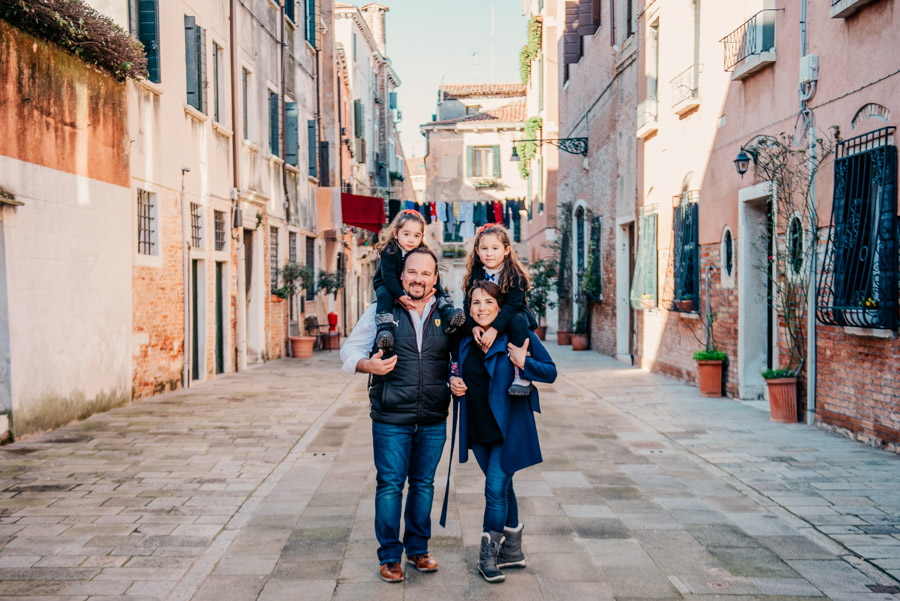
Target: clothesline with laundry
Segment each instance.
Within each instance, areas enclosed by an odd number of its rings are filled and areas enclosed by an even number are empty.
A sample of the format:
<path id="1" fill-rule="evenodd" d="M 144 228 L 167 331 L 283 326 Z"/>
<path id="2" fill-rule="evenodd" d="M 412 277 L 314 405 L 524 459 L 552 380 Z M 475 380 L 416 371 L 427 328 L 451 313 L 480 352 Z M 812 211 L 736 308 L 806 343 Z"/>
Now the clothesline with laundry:
<path id="1" fill-rule="evenodd" d="M 459 228 L 458 235 L 462 237 L 474 237 L 476 228 L 488 223 L 503 223 L 505 227 L 518 234 L 520 230 L 521 211 L 526 211 L 531 219 L 531 204 L 522 198 L 491 201 L 439 201 L 420 203 L 413 201 L 388 200 L 388 223 L 402 210 L 411 209 L 420 212 L 428 225 L 438 220 L 452 230 Z"/>

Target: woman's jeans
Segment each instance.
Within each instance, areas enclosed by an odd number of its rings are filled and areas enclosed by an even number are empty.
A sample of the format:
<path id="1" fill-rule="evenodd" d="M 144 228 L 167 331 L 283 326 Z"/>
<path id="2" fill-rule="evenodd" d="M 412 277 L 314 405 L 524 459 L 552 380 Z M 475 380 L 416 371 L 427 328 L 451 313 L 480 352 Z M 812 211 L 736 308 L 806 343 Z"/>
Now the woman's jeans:
<path id="1" fill-rule="evenodd" d="M 431 533 L 430 515 L 432 507 L 434 489 L 433 485 L 435 473 L 446 439 L 446 422 L 441 422 L 433 425 L 415 426 L 392 425 L 373 421 L 372 427 L 373 437 L 374 461 L 377 473 L 375 504 L 375 533 L 379 542 L 378 557 L 381 564 L 399 562 L 405 546 L 407 557 L 428 552 L 428 543 Z M 408 480 L 403 543 L 399 536 L 403 487 Z"/>
<path id="2" fill-rule="evenodd" d="M 512 528 L 518 527 L 518 509 L 516 497 L 513 488 L 513 474 L 502 471 L 500 459 L 502 450 L 502 443 L 483 444 L 472 442 L 471 449 L 481 469 L 485 475 L 485 508 L 483 522 L 484 531 L 502 532 L 505 526 Z"/>

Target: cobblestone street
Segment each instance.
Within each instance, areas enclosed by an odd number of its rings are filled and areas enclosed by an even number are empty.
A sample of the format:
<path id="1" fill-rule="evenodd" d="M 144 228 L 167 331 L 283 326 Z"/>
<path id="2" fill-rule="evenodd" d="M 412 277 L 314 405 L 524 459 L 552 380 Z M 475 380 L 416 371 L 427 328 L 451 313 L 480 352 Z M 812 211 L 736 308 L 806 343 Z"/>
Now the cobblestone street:
<path id="1" fill-rule="evenodd" d="M 437 526 L 450 445 L 438 470 L 431 551 L 442 566 L 434 575 L 408 571 L 405 583 L 393 585 L 379 581 L 373 525 L 375 479 L 364 376 L 343 376 L 338 353 L 318 353 L 309 361 L 281 360 L 193 388 L 155 397 L 0 449 L 0 596 L 5 599 L 196 599 L 204 601 L 370 599 L 476 599 L 500 596 L 516 600 L 769 599 L 897 600 L 900 572 L 900 458 L 804 425 L 776 425 L 761 408 L 727 399 L 702 399 L 694 388 L 627 367 L 608 358 L 549 345 L 561 371 L 555 386 L 541 386 L 543 414 L 538 417 L 545 462 L 516 476 L 529 565 L 526 570 L 509 570 L 503 585 L 485 584 L 475 569 L 483 503 L 481 474 L 474 461 L 454 468 L 448 528 Z"/>

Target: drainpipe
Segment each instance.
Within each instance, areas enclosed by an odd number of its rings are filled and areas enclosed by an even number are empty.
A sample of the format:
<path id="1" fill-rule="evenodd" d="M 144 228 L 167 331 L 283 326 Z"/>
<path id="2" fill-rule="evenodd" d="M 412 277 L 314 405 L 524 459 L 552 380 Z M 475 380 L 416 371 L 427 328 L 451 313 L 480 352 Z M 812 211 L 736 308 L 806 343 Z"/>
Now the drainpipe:
<path id="1" fill-rule="evenodd" d="M 816 82 L 812 82 L 808 91 L 804 91 L 801 85 L 801 112 L 806 113 L 806 131 L 810 179 L 808 190 L 809 216 L 810 223 L 809 238 L 809 276 L 807 296 L 807 380 L 806 387 L 807 409 L 806 421 L 810 425 L 815 424 L 817 351 L 816 328 L 816 294 L 817 232 L 816 189 L 814 168 L 816 155 L 815 134 L 812 112 L 809 108 L 809 101 L 815 93 Z M 808 0 L 801 0 L 801 57 L 807 55 L 808 29 L 808 13 L 807 8 Z"/>
<path id="2" fill-rule="evenodd" d="M 184 179 L 185 174 L 191 170 L 187 167 L 181 167 L 181 190 L 180 194 L 183 249 L 184 325 L 183 358 L 183 388 L 190 388 L 190 357 L 191 353 L 190 334 L 191 329 L 190 316 L 190 305 L 191 299 L 189 258 L 190 252 L 190 238 L 188 237 L 186 217 L 185 213 L 186 207 L 184 199 L 185 188 Z"/>
<path id="3" fill-rule="evenodd" d="M 231 191 L 232 207 L 232 229 L 239 230 L 231 236 L 236 241 L 237 257 L 237 321 L 235 341 L 235 371 L 246 370 L 246 302 L 245 273 L 245 259 L 242 221 L 240 217 L 242 209 L 240 203 L 239 185 L 241 140 L 244 132 L 238 130 L 240 124 L 237 100 L 237 69 L 236 0 L 230 0 L 229 24 L 231 73 L 230 81 L 231 93 L 232 128 L 233 187 Z"/>

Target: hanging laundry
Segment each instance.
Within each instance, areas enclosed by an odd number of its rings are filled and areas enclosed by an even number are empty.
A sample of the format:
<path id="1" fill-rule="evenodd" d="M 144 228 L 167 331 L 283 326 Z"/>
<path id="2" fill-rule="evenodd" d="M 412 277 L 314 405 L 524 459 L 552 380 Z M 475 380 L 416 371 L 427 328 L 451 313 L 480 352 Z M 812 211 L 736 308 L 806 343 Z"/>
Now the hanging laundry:
<path id="1" fill-rule="evenodd" d="M 438 219 L 445 224 L 448 220 L 447 209 L 447 203 L 442 201 L 436 203 L 437 207 L 437 211 Z"/>
<path id="2" fill-rule="evenodd" d="M 504 226 L 509 230 L 511 226 L 511 214 L 510 210 L 509 201 L 504 201 L 503 204 L 502 215 L 502 219 Z"/>
<path id="3" fill-rule="evenodd" d="M 415 202 L 410 200 L 406 200 L 405 202 L 404 200 L 405 209 L 413 210 L 417 210 L 417 207 Z"/>
<path id="4" fill-rule="evenodd" d="M 472 201 L 468 201 L 463 203 L 461 209 L 463 213 L 460 235 L 464 238 L 470 238 L 475 236 L 474 214 L 473 216 L 474 209 Z"/>
<path id="5" fill-rule="evenodd" d="M 401 201 L 396 199 L 390 199 L 388 202 L 389 205 L 388 222 L 392 223 L 394 219 L 400 211 Z"/>
<path id="6" fill-rule="evenodd" d="M 498 201 L 494 201 L 493 206 L 493 223 L 503 223 L 503 207 L 502 203 Z"/>
<path id="7" fill-rule="evenodd" d="M 436 221 L 438 218 L 436 206 L 436 203 L 432 202 L 428 204 L 431 221 Z"/>

